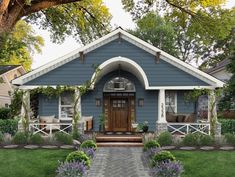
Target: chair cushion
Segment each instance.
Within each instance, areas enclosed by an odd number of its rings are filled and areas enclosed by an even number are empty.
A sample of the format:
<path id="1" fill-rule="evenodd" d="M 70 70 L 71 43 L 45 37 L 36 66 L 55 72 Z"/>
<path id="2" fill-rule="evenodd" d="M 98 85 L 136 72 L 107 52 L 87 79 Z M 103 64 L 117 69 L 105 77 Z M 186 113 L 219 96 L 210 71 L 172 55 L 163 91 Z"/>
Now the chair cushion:
<path id="1" fill-rule="evenodd" d="M 52 116 L 40 116 L 39 120 L 40 118 L 40 122 L 49 123 L 53 123 L 53 121 L 55 117 L 55 115 L 50 115 Z"/>
<path id="2" fill-rule="evenodd" d="M 167 113 L 166 116 L 167 123 L 168 122 L 176 122 L 176 120 L 177 116 L 176 116 L 171 113 Z"/>

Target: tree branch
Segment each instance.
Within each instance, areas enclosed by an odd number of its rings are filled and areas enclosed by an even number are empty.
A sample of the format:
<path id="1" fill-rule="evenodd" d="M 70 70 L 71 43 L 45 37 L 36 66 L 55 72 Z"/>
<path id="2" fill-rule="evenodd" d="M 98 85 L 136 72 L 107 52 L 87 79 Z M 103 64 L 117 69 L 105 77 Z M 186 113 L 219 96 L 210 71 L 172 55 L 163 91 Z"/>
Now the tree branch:
<path id="1" fill-rule="evenodd" d="M 10 2 L 10 0 L 2 0 L 2 1 L 0 5 L 0 15 L 4 14 L 4 13 L 7 9 Z"/>
<path id="2" fill-rule="evenodd" d="M 26 7 L 25 10 L 24 14 L 21 16 L 26 16 L 32 13 L 38 12 L 38 11 L 42 10 L 55 6 L 63 4 L 66 4 L 76 2 L 83 1 L 81 0 L 43 0 L 39 1 L 33 1 L 31 5 Z"/>

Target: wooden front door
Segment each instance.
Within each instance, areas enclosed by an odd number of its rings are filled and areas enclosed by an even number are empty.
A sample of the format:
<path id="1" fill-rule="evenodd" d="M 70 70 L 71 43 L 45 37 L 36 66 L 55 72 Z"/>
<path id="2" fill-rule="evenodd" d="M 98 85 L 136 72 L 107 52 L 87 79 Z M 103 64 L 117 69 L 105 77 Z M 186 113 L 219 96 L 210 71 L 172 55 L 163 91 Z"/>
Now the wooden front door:
<path id="1" fill-rule="evenodd" d="M 111 98 L 111 103 L 110 107 L 111 115 L 110 114 L 111 118 L 112 126 L 112 131 L 128 131 L 129 121 L 128 116 L 129 118 L 128 103 L 128 99 L 120 98 L 113 98 L 112 100 Z"/>
<path id="2" fill-rule="evenodd" d="M 132 120 L 134 123 L 135 119 L 135 94 L 133 93 L 104 93 L 104 105 L 105 125 L 105 131 L 131 131 L 131 124 Z"/>

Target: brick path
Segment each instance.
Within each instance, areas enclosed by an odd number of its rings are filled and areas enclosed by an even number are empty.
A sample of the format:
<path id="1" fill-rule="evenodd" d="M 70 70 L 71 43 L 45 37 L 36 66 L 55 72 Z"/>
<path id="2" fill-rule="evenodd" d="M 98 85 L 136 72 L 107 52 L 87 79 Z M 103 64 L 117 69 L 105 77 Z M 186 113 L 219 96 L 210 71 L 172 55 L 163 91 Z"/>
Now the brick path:
<path id="1" fill-rule="evenodd" d="M 142 162 L 141 158 L 142 152 L 142 148 L 124 147 L 103 147 L 105 148 L 100 148 L 97 150 L 96 157 L 92 160 L 92 165 L 88 173 L 87 177 L 149 177 L 148 172 L 148 167 L 145 167 Z"/>

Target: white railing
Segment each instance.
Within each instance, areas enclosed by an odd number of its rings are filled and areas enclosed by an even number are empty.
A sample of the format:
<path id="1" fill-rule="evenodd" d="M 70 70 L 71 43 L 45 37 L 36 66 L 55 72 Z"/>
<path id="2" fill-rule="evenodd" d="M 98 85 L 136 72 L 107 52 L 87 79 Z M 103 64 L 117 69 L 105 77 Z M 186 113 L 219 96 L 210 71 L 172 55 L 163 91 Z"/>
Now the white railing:
<path id="1" fill-rule="evenodd" d="M 33 134 L 42 133 L 42 134 L 47 136 L 51 136 L 53 132 L 57 131 L 62 132 L 68 134 L 70 133 L 68 132 L 71 132 L 72 127 L 72 123 L 30 123 L 29 125 L 29 129 Z"/>
<path id="2" fill-rule="evenodd" d="M 172 134 L 176 134 L 185 135 L 191 133 L 201 133 L 206 135 L 210 135 L 210 124 L 208 123 L 167 123 L 167 125 L 168 131 L 172 133 Z"/>

